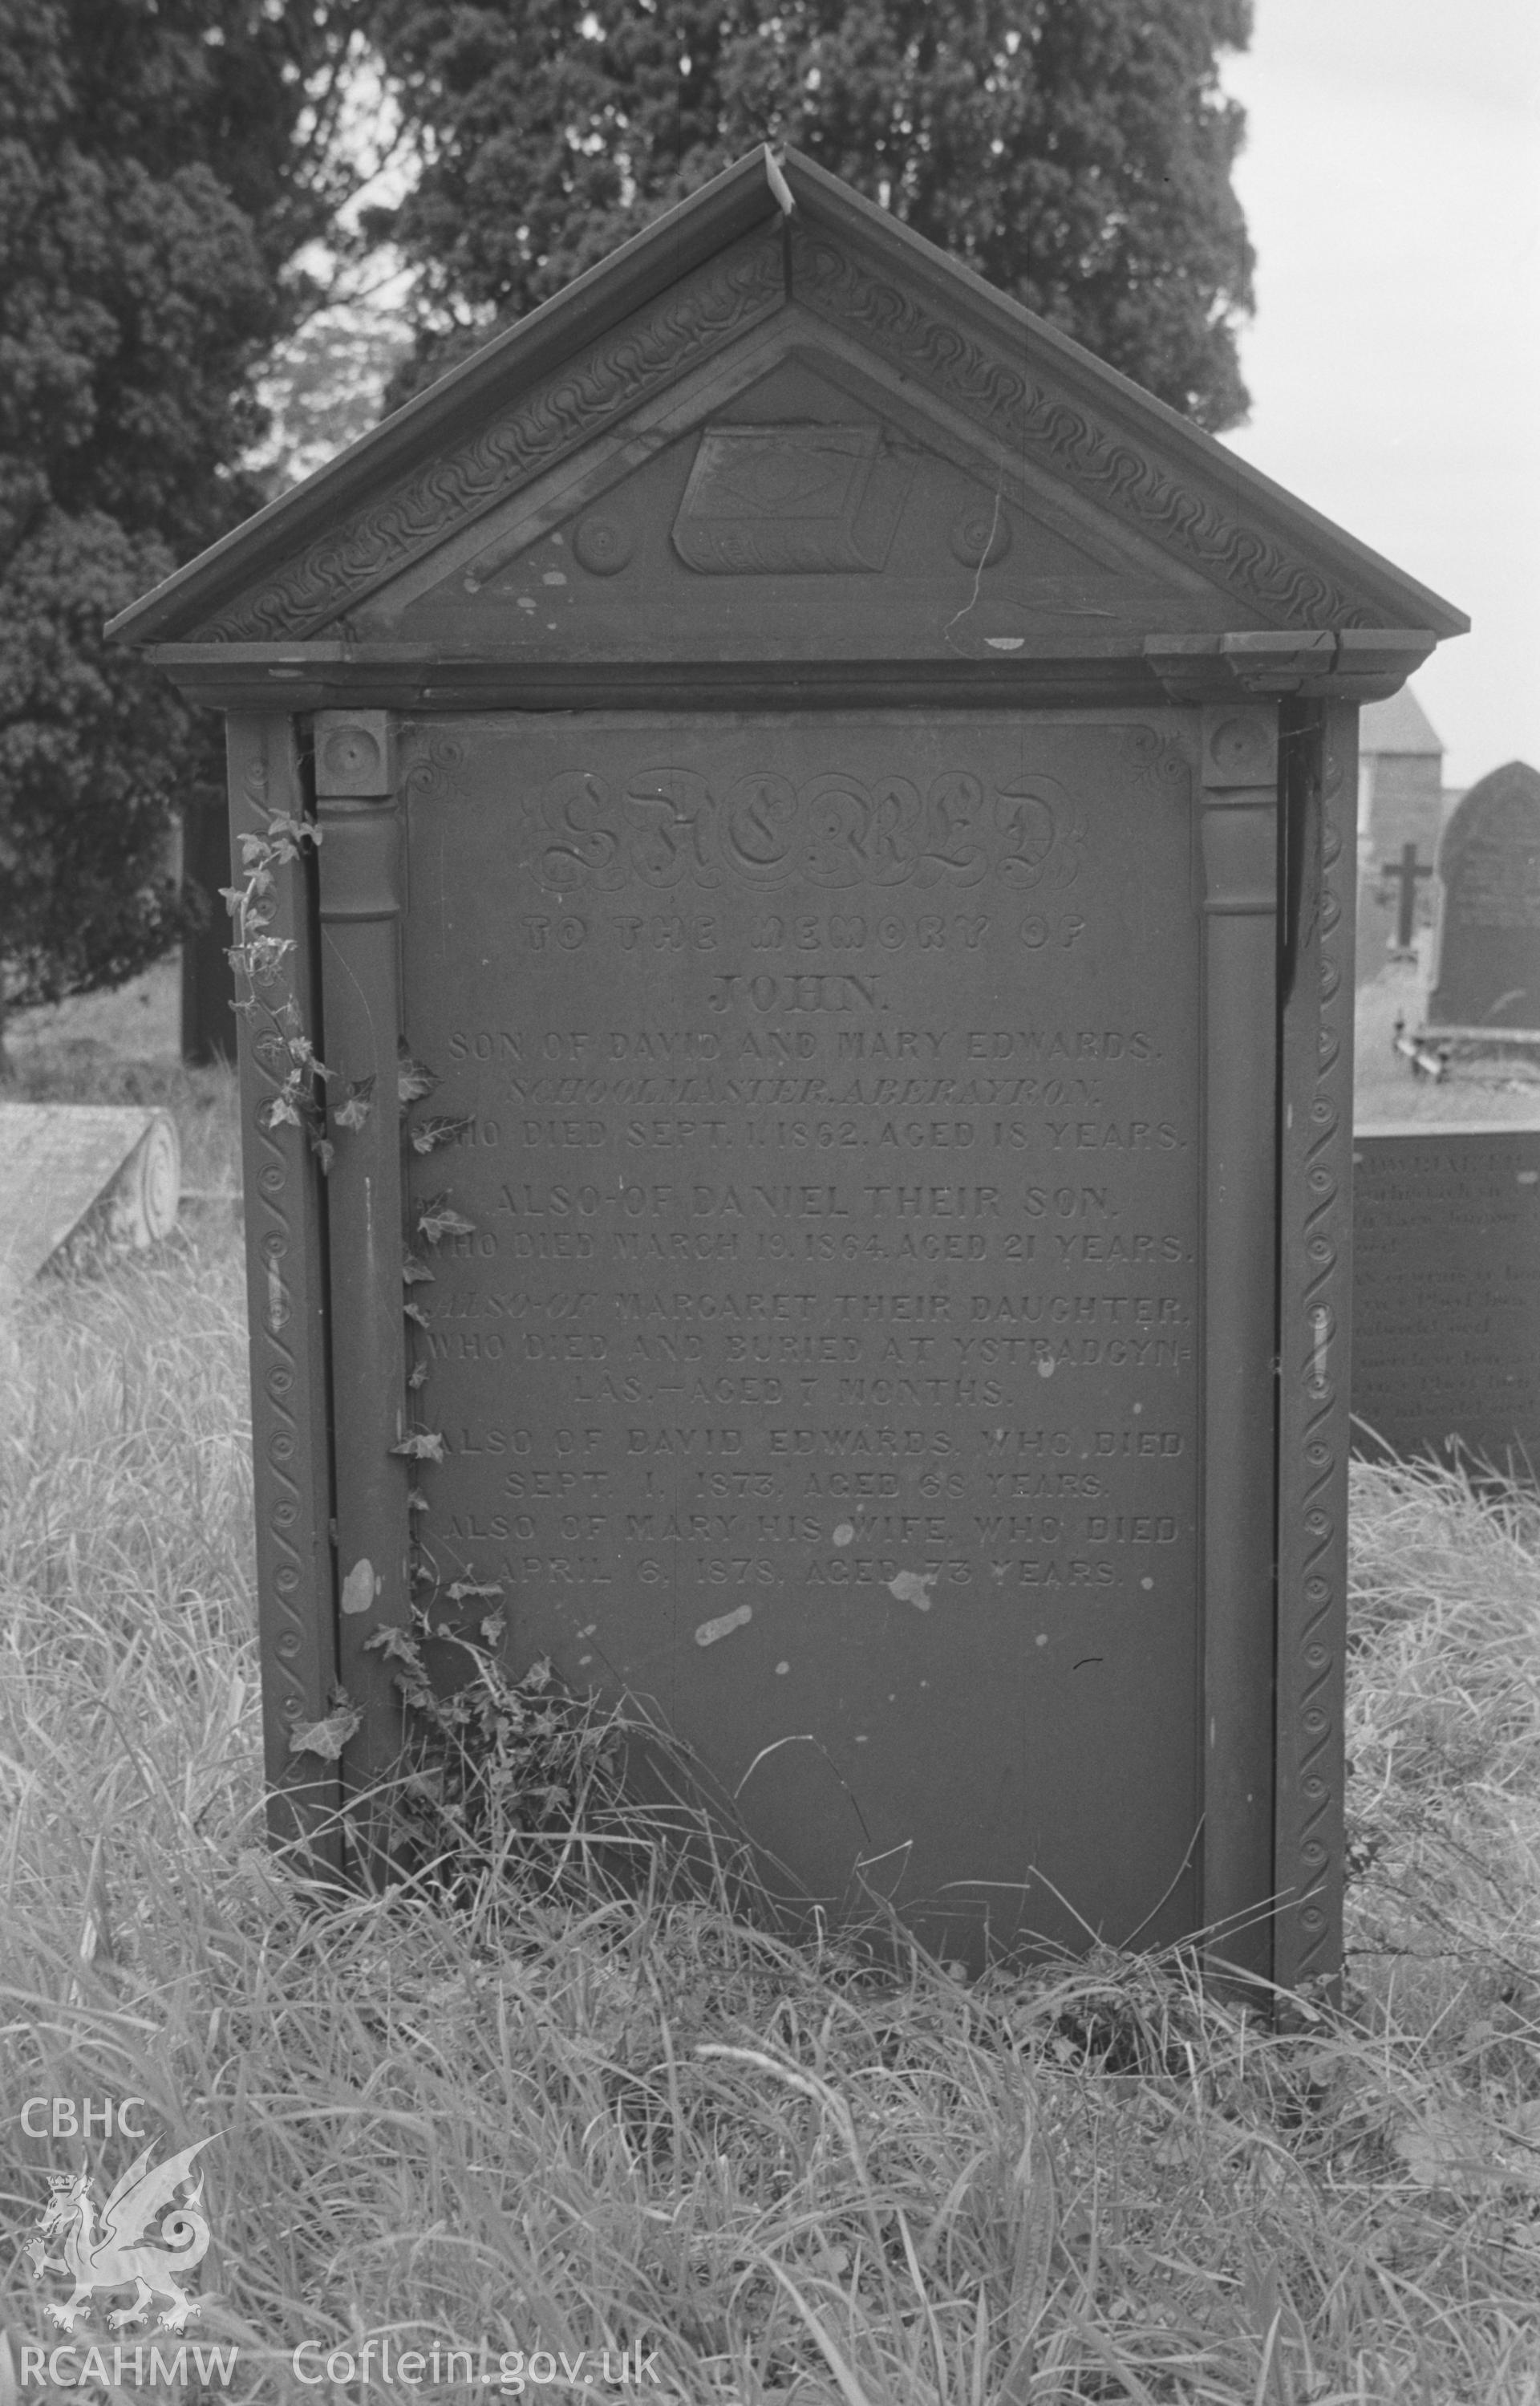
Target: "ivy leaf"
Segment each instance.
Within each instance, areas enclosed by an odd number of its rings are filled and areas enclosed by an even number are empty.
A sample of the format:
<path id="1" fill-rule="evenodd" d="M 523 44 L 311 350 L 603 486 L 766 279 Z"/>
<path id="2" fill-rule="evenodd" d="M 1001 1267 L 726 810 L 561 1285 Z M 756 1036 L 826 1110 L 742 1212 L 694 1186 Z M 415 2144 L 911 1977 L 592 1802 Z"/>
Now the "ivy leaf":
<path id="1" fill-rule="evenodd" d="M 423 1155 L 452 1142 L 473 1125 L 473 1115 L 455 1117 L 438 1115 L 410 1128 L 410 1141 L 414 1151 Z"/>
<path id="2" fill-rule="evenodd" d="M 363 1642 L 363 1650 L 379 1651 L 389 1661 L 399 1661 L 415 1669 L 421 1670 L 422 1666 L 419 1649 L 410 1633 L 394 1626 L 385 1626 L 372 1633 Z"/>
<path id="3" fill-rule="evenodd" d="M 333 1110 L 332 1116 L 335 1126 L 355 1130 L 362 1129 L 372 1113 L 375 1076 L 372 1074 L 365 1079 L 347 1082 L 347 1099 Z"/>
<path id="4" fill-rule="evenodd" d="M 295 1097 L 286 1089 L 272 1097 L 259 1108 L 258 1116 L 259 1127 L 271 1131 L 284 1125 L 299 1126 L 303 1124 Z"/>
<path id="5" fill-rule="evenodd" d="M 409 1513 L 419 1512 L 426 1512 L 430 1509 L 429 1499 L 419 1489 L 413 1487 L 408 1489 L 407 1507 Z"/>
<path id="6" fill-rule="evenodd" d="M 425 1329 L 429 1329 L 431 1324 L 428 1315 L 423 1309 L 413 1301 L 409 1300 L 403 1305 L 404 1316 Z"/>
<path id="7" fill-rule="evenodd" d="M 403 1282 L 409 1286 L 423 1282 L 434 1282 L 435 1274 L 417 1258 L 409 1253 L 403 1257 Z"/>
<path id="8" fill-rule="evenodd" d="M 428 1375 L 428 1366 L 426 1362 L 418 1361 L 408 1374 L 405 1383 L 409 1391 L 417 1391 L 425 1384 Z"/>
<path id="9" fill-rule="evenodd" d="M 293 1060 L 320 1079 L 329 1080 L 333 1074 L 315 1053 L 311 1040 L 300 1029 L 290 1034 L 286 1040 L 289 1053 Z M 276 1014 L 281 1021 L 286 1020 L 290 1006 L 285 1006 L 285 1012 Z M 289 1020 L 288 1024 L 293 1028 L 294 1021 Z"/>
<path id="10" fill-rule="evenodd" d="M 403 1106 L 423 1098 L 431 1092 L 438 1082 L 434 1074 L 423 1064 L 414 1059 L 403 1041 L 398 1047 L 398 1098 Z"/>
<path id="11" fill-rule="evenodd" d="M 426 1200 L 420 1207 L 416 1224 L 418 1231 L 430 1244 L 438 1244 L 445 1236 L 473 1233 L 475 1224 L 449 1208 L 445 1197 L 440 1196 Z"/>
<path id="12" fill-rule="evenodd" d="M 295 1725 L 290 1731 L 289 1743 L 290 1754 L 312 1754 L 324 1761 L 336 1762 L 346 1745 L 361 1724 L 362 1713 L 347 1697 L 344 1690 L 332 1689 L 330 1701 L 332 1708 L 322 1720 Z"/>
<path id="13" fill-rule="evenodd" d="M 483 1583 L 458 1580 L 451 1583 L 446 1590 L 447 1598 L 454 1603 L 471 1599 L 491 1599 L 502 1594 L 505 1591 L 501 1583 Z"/>
<path id="14" fill-rule="evenodd" d="M 445 1460 L 445 1440 L 442 1433 L 427 1431 L 415 1431 L 388 1449 L 392 1455 L 441 1463 Z"/>
<path id="15" fill-rule="evenodd" d="M 501 1646 L 506 1632 L 506 1621 L 504 1613 L 500 1612 L 484 1620 L 481 1624 L 481 1635 L 489 1647 Z"/>
<path id="16" fill-rule="evenodd" d="M 329 1175 L 335 1154 L 335 1149 L 332 1143 L 324 1137 L 312 1133 L 310 1139 L 311 1150 L 317 1160 L 322 1175 Z"/>

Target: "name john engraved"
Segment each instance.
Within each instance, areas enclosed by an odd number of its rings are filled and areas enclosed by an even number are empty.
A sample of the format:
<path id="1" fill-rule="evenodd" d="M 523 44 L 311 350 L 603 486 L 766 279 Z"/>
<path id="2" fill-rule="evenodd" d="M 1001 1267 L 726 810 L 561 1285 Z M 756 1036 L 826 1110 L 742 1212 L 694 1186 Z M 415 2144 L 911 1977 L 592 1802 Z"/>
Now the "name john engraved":
<path id="1" fill-rule="evenodd" d="M 1024 1796 L 1071 1729 L 1116 1776 L 1156 1746 L 1195 1748 L 1198 1058 L 1190 856 L 1179 780 L 1149 773 L 1160 739 L 1125 713 L 1094 729 L 995 718 L 692 722 L 661 737 L 647 720 L 463 725 L 455 785 L 416 794 L 409 826 L 414 909 L 443 932 L 409 967 L 408 1037 L 442 1079 L 432 1108 L 461 1124 L 456 1141 L 411 1174 L 473 1224 L 440 1243 L 412 1335 L 424 1419 L 445 1436 L 445 1460 L 420 1465 L 421 1534 L 442 1580 L 501 1588 L 514 1628 L 576 1679 L 651 1696 L 694 1744 L 714 1729 L 734 1780 L 768 1748 L 814 1741 L 860 1777 L 862 1816 L 909 1844 L 917 1808 L 896 1734 L 934 1708 L 972 1712 Z M 1162 1777 L 1176 1872 L 1185 1777 Z"/>

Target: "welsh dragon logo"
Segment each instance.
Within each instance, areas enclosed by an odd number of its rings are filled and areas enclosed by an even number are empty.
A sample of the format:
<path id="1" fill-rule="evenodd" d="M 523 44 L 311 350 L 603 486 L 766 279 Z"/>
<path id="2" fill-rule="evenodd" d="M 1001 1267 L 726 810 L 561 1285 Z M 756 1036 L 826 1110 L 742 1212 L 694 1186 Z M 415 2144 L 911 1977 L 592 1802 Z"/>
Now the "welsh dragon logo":
<path id="1" fill-rule="evenodd" d="M 204 2173 L 192 2174 L 192 2160 L 208 2143 L 206 2137 L 158 2165 L 151 2165 L 153 2144 L 143 2148 L 106 2198 L 98 2218 L 92 2174 L 83 2161 L 79 2173 L 50 2173 L 51 2195 L 39 2216 L 41 2235 L 25 2242 L 22 2252 L 31 2259 L 35 2280 L 55 2272 L 73 2280 L 73 2294 L 62 2304 L 50 2303 L 46 2310 L 57 2328 L 68 2331 L 90 2314 L 92 2295 L 134 2287 L 133 2301 L 106 2318 L 113 2329 L 144 2323 L 155 2300 L 168 2300 L 158 2320 L 162 2328 L 179 2333 L 198 2309 L 177 2282 L 201 2262 L 210 2243 L 210 2229 L 199 2208 L 204 2191 Z M 46 2242 L 62 2232 L 62 2256 L 49 2256 Z M 191 2192 L 180 2204 L 173 2204 L 180 2189 Z"/>

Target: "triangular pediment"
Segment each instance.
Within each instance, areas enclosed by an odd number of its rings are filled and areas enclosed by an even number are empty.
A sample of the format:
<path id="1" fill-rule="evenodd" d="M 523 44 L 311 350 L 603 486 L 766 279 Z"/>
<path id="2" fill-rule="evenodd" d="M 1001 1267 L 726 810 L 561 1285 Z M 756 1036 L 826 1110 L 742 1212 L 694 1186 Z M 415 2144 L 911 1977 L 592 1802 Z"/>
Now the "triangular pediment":
<path id="1" fill-rule="evenodd" d="M 666 420 L 639 461 L 635 425 L 576 448 L 558 471 L 430 547 L 348 616 L 356 635 L 538 658 L 644 658 L 662 642 L 672 658 L 911 657 L 1009 651 L 1087 621 L 1102 631 L 1228 626 L 1234 602 L 1151 543 L 996 456 L 965 421 L 950 426 L 794 308 L 668 397 Z"/>
<path id="2" fill-rule="evenodd" d="M 1269 483 L 1190 425 L 805 161 L 746 160 L 117 620 L 113 632 L 136 643 L 232 646 L 336 643 L 517 662 L 978 658 L 1226 631 L 1409 627 L 1458 632 L 1462 616 Z"/>

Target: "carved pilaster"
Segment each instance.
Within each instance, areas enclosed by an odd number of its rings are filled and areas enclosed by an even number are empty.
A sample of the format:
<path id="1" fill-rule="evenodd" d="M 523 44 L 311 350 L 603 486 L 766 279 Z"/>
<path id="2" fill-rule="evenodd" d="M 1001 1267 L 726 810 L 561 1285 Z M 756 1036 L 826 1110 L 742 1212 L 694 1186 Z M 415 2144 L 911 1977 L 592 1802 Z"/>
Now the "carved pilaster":
<path id="1" fill-rule="evenodd" d="M 364 1643 L 382 1624 L 406 1626 L 409 1602 L 407 1464 L 391 1451 L 407 1428 L 402 1269 L 404 1236 L 397 1087 L 401 1006 L 402 844 L 392 721 L 386 712 L 320 713 L 315 722 L 316 776 L 319 822 L 321 952 L 331 1135 L 336 1148 L 328 1181 L 339 1676 L 365 1720 L 344 1757 L 346 1792 L 354 1797 L 392 1772 L 401 1718 L 388 1663 Z"/>
<path id="2" fill-rule="evenodd" d="M 1270 1492 L 1274 1475 L 1276 921 L 1278 879 L 1277 710 L 1245 703 L 1201 713 L 1200 839 L 1205 924 L 1204 1549 L 1204 1922 L 1220 1926 L 1214 1957 L 1267 1977 L 1271 1971 L 1270 1932 L 1257 1907 L 1272 1886 L 1274 1586 L 1271 1536 L 1257 1500 Z"/>
<path id="3" fill-rule="evenodd" d="M 1284 765 L 1290 919 L 1282 1034 L 1283 1076 L 1278 1658 L 1279 1767 L 1275 1883 L 1280 1901 L 1276 1978 L 1284 1988 L 1317 1980 L 1335 1992 L 1341 1968 L 1348 1479 L 1350 1380 L 1352 1038 L 1357 710 L 1348 705 L 1300 705 L 1285 723 Z"/>
<path id="4" fill-rule="evenodd" d="M 283 1033 L 271 1017 L 292 996 L 308 1028 L 316 1026 L 315 947 L 310 865 L 304 858 L 274 868 L 269 934 L 294 946 L 270 982 L 253 990 L 243 976 L 238 1039 L 252 1403 L 258 1608 L 269 1831 L 277 1844 L 301 1840 L 330 1869 L 340 1861 L 336 1766 L 290 1750 L 293 1726 L 323 1718 L 337 1669 L 329 1521 L 331 1500 L 326 1397 L 323 1209 L 318 1174 L 300 1126 L 262 1125 L 261 1109 L 278 1094 L 288 1065 Z M 304 807 L 293 724 L 287 715 L 231 715 L 226 725 L 233 851 L 238 867 L 242 834 L 265 834 L 272 815 L 301 816 Z"/>

